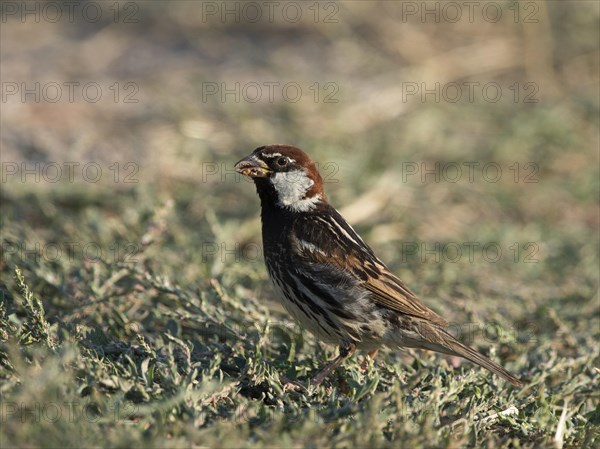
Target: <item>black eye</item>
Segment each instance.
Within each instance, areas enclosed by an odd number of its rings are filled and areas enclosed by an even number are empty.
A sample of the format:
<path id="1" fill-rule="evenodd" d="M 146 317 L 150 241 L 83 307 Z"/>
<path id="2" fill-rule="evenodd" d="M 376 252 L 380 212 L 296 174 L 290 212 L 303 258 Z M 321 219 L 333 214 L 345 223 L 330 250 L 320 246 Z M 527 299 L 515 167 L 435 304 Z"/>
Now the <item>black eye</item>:
<path id="1" fill-rule="evenodd" d="M 288 162 L 288 158 L 284 157 L 280 157 L 276 160 L 276 164 L 280 167 L 284 167 L 286 166 Z"/>

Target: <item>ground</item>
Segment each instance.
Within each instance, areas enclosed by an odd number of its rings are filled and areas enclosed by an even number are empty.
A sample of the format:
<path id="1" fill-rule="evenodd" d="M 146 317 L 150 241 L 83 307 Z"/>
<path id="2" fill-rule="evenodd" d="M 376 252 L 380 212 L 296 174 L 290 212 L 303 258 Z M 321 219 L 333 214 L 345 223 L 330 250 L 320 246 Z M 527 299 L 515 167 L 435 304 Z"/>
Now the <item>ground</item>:
<path id="1" fill-rule="evenodd" d="M 263 16 L 256 23 L 241 2 L 199 2 L 91 2 L 103 12 L 101 19 L 77 9 L 71 22 L 66 8 L 58 21 L 49 7 L 21 18 L 24 2 L 5 2 L 1 32 L 2 128 L 0 354 L 0 446 L 5 447 L 596 447 L 600 433 L 600 375 L 598 97 L 598 2 L 483 2 L 490 8 L 454 6 L 420 2 L 288 2 L 269 20 L 267 3 L 257 3 Z M 362 371 L 362 353 L 346 361 L 319 388 L 305 389 L 308 379 L 337 351 L 299 328 L 282 309 L 269 284 L 263 262 L 258 201 L 252 183 L 233 173 L 233 164 L 256 147 L 268 143 L 289 143 L 305 149 L 318 163 L 330 201 L 427 305 L 451 322 L 450 331 L 525 380 L 519 389 L 468 362 L 428 352 L 384 350 Z M 303 16 L 295 22 L 293 7 L 299 7 Z"/>

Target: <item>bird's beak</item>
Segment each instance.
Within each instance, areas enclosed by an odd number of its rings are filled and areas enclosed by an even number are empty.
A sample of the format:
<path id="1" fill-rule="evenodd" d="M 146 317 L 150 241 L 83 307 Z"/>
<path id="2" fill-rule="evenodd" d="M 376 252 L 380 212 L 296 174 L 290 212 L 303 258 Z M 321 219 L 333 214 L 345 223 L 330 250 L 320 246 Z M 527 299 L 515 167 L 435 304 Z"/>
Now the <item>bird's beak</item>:
<path id="1" fill-rule="evenodd" d="M 258 178 L 267 177 L 271 171 L 266 163 L 255 156 L 256 155 L 251 154 L 243 159 L 236 163 L 235 167 L 236 171 L 246 176 L 253 178 Z"/>

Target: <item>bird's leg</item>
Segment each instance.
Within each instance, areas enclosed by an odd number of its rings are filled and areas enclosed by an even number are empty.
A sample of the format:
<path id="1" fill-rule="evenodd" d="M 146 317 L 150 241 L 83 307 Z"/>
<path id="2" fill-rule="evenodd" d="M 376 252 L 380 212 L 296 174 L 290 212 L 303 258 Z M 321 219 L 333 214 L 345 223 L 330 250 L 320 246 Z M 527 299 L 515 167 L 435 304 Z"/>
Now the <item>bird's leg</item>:
<path id="1" fill-rule="evenodd" d="M 328 376 L 331 371 L 335 369 L 338 365 L 353 354 L 356 349 L 356 345 L 352 343 L 344 345 L 340 345 L 339 351 L 339 355 L 334 359 L 327 363 L 325 367 L 314 376 L 311 381 L 311 385 L 316 386 L 320 385 L 324 379 Z"/>
<path id="2" fill-rule="evenodd" d="M 366 371 L 369 365 L 369 361 L 374 359 L 375 358 L 378 351 L 378 348 L 367 353 L 367 355 L 363 360 L 361 364 L 361 369 L 362 371 Z"/>

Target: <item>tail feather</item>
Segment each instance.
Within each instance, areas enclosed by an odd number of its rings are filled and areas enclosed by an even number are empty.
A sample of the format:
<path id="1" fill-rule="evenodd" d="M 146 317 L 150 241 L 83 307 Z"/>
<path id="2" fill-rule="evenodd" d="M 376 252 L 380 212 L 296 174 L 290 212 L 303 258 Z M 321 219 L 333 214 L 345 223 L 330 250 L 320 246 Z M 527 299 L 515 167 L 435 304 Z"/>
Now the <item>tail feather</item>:
<path id="1" fill-rule="evenodd" d="M 430 329 L 426 334 L 428 337 L 420 341 L 420 347 L 443 353 L 450 355 L 459 356 L 487 369 L 492 372 L 500 376 L 512 384 L 519 387 L 523 386 L 522 381 L 501 366 L 491 360 L 470 347 L 462 343 L 444 330 L 433 325 L 429 325 Z"/>

